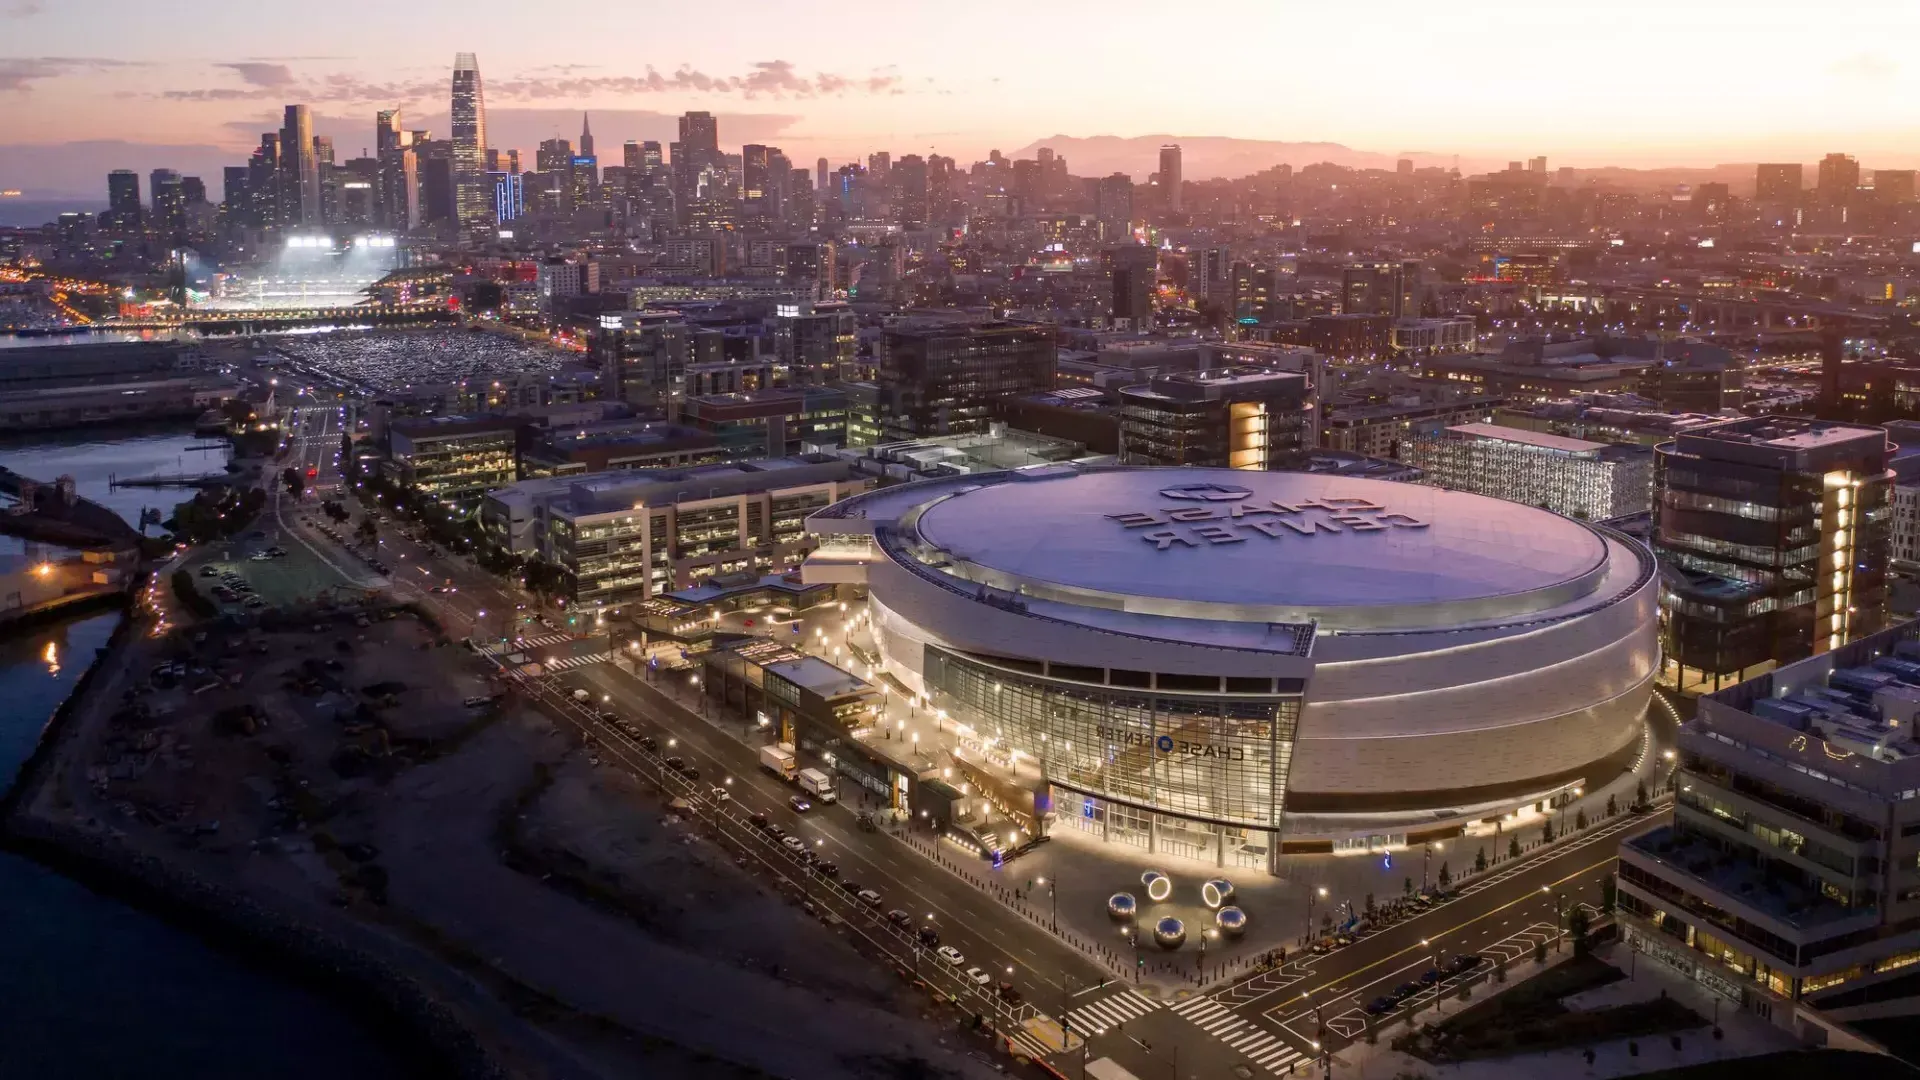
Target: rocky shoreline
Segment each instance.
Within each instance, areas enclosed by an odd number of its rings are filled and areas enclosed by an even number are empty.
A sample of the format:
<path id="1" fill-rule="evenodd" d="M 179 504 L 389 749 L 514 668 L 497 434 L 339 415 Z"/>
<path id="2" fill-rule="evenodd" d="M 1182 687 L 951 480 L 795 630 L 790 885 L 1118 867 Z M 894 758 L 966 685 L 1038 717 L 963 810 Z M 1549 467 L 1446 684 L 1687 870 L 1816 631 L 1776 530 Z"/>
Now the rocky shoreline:
<path id="1" fill-rule="evenodd" d="M 299 915 L 266 904 L 240 890 L 210 881 L 182 866 L 114 839 L 108 832 L 47 819 L 30 809 L 43 784 L 57 783 L 59 762 L 71 739 L 75 717 L 104 671 L 116 661 L 138 629 L 128 603 L 122 603 L 122 621 L 96 659 L 49 721 L 11 788 L 0 799 L 0 847 L 31 859 L 112 898 L 157 915 L 232 954 L 329 996 L 368 1027 L 410 1074 L 471 1080 L 502 1080 L 513 1075 L 490 1053 L 477 1024 L 434 994 L 392 954 L 400 948 L 367 929 L 320 911 Z"/>

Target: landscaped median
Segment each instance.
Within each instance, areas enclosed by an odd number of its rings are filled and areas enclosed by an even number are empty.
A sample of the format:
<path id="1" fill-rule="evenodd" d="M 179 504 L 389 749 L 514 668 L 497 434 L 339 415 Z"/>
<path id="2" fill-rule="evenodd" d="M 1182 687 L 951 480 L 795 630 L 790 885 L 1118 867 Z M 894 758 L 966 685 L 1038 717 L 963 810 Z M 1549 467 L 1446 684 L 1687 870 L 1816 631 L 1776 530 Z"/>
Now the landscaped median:
<path id="1" fill-rule="evenodd" d="M 1650 1037 L 1705 1026 L 1709 1021 L 1667 996 L 1585 1011 L 1568 1009 L 1561 999 L 1625 978 L 1620 970 L 1584 952 L 1555 965 L 1445 1019 L 1395 1039 L 1392 1048 L 1436 1065 L 1543 1052 L 1625 1038 Z"/>

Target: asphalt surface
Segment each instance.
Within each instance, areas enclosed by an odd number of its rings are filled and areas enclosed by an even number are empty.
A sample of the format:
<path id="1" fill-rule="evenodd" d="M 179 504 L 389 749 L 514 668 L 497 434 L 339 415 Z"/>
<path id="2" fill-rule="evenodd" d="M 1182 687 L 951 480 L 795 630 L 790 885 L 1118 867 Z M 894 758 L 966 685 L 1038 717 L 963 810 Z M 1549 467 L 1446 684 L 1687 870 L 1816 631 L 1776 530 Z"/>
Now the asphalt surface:
<path id="1" fill-rule="evenodd" d="M 554 672 L 534 680 L 555 690 L 553 701 L 571 705 L 573 690 L 584 690 L 606 722 L 577 709 L 573 718 L 609 759 L 668 785 L 659 760 L 674 755 L 699 771 L 699 781 L 684 787 L 742 851 L 792 882 L 797 876 L 743 819 L 756 810 L 838 866 L 840 875 L 880 894 L 882 904 L 868 913 L 816 876 L 814 901 L 870 934 L 905 966 L 912 964 L 935 985 L 964 997 L 973 992 L 957 974 L 972 965 L 1017 988 L 1026 1004 L 1065 1023 L 1085 1044 L 1048 1057 L 1071 1077 L 1087 1059 L 1111 1057 L 1144 1079 L 1305 1074 L 1320 1056 L 1364 1038 L 1368 1004 L 1458 953 L 1474 953 L 1519 964 L 1557 937 L 1570 904 L 1600 905 L 1602 881 L 1613 871 L 1619 837 L 1654 823 L 1648 817 L 1622 820 L 1469 884 L 1429 910 L 1327 954 L 1292 957 L 1282 968 L 1178 1001 L 1155 1000 L 1138 993 L 1084 953 L 1009 909 L 1003 902 L 884 832 L 865 832 L 856 825 L 857 789 L 844 792 L 852 802 L 796 813 L 787 802 L 798 790 L 759 768 L 756 752 L 733 734 L 734 722 L 705 719 L 664 688 L 605 662 L 610 642 L 606 636 L 570 632 L 563 611 L 546 609 L 549 626 L 532 621 L 539 610 L 529 598 L 465 559 L 434 550 L 412 538 L 413 524 L 397 521 L 382 528 L 379 556 L 392 570 L 391 589 L 434 610 L 451 636 L 507 641 Z M 873 915 L 898 908 L 965 955 L 951 971 Z M 339 428 L 317 415 L 293 446 L 320 470 L 339 444 Z M 946 844 L 947 858 L 979 880 L 999 880 L 990 865 Z M 343 563 L 351 559 L 289 513 L 287 529 Z M 983 990 L 968 1004 L 1007 1019 L 1031 1010 L 1007 1010 Z M 659 741 L 658 754 L 646 754 L 620 723 Z M 723 785 L 730 799 L 715 806 L 704 792 Z M 1373 1019 L 1391 1028 L 1403 1014 L 1398 1007 Z M 1451 982 L 1441 982 L 1442 1011 L 1452 1011 Z M 1415 1007 L 1431 1002 L 1435 988 L 1413 997 Z M 1021 1049 L 1042 1049 L 1026 1038 Z"/>

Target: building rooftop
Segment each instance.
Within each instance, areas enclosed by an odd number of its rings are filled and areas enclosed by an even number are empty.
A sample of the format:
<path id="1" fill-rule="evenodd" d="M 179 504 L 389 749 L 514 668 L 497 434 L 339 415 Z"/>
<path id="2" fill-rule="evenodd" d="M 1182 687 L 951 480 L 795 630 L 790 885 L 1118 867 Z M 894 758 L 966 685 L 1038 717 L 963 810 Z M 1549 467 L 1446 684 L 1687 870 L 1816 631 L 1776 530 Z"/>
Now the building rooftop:
<path id="1" fill-rule="evenodd" d="M 1744 418 L 1700 427 L 1687 431 L 1687 438 L 1753 445 L 1793 451 L 1829 448 L 1860 440 L 1886 441 L 1886 430 L 1879 427 L 1839 423 L 1784 416 L 1771 415 L 1762 417 Z"/>
<path id="2" fill-rule="evenodd" d="M 1469 437 L 1504 441 L 1571 454 L 1591 455 L 1606 448 L 1606 444 L 1509 427 L 1491 423 L 1471 423 L 1448 427 L 1446 431 Z"/>
<path id="3" fill-rule="evenodd" d="M 868 689 L 871 684 L 819 657 L 804 656 L 799 658 L 769 664 L 764 669 L 825 698 L 830 699 Z"/>
<path id="4" fill-rule="evenodd" d="M 518 481 L 490 492 L 488 498 L 507 504 L 551 500 L 551 512 L 580 517 L 759 492 L 767 489 L 856 480 L 861 475 L 853 462 L 826 455 L 802 455 L 793 457 L 725 463 L 685 468 L 607 471 Z"/>

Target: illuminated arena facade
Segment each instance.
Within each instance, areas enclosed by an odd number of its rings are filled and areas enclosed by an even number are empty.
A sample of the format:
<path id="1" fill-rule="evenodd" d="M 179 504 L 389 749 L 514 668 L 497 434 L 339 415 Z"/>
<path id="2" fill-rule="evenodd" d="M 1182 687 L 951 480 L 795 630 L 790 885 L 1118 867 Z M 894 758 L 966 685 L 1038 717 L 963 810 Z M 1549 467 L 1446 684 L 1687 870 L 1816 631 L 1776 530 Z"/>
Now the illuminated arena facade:
<path id="1" fill-rule="evenodd" d="M 809 580 L 865 582 L 879 657 L 890 675 L 979 736 L 1039 765 L 1053 818 L 1159 850 L 1215 853 L 1223 865 L 1273 865 L 1278 853 L 1412 840 L 1620 774 L 1642 749 L 1643 718 L 1656 668 L 1657 575 L 1651 553 L 1625 534 L 1523 505 L 1419 486 L 1317 474 L 1059 465 L 911 483 L 855 496 L 808 520 L 821 545 L 806 565 Z"/>

